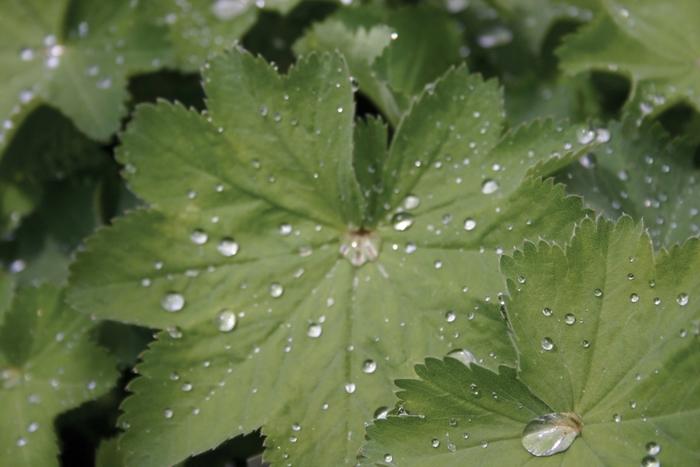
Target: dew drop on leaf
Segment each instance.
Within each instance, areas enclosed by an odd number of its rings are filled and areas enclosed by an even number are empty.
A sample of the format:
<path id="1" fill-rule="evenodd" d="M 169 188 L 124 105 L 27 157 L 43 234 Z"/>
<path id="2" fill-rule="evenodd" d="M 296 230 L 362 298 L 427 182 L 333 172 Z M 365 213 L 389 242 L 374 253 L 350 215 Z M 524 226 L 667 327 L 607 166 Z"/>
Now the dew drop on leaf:
<path id="1" fill-rule="evenodd" d="M 279 233 L 283 236 L 287 236 L 291 234 L 292 232 L 292 227 L 289 223 L 284 223 L 279 226 Z"/>
<path id="2" fill-rule="evenodd" d="M 234 312 L 227 309 L 223 309 L 217 316 L 217 328 L 222 332 L 230 332 L 235 328 L 236 324 L 236 316 Z"/>
<path id="3" fill-rule="evenodd" d="M 465 219 L 464 224 L 464 230 L 467 231 L 471 231 L 475 229 L 477 224 L 475 220 L 473 218 L 469 217 Z"/>
<path id="4" fill-rule="evenodd" d="M 404 199 L 403 204 L 404 209 L 409 210 L 410 210 L 417 208 L 420 204 L 420 198 L 414 195 L 409 195 Z"/>
<path id="5" fill-rule="evenodd" d="M 180 293 L 170 292 L 165 295 L 161 301 L 161 305 L 164 310 L 168 312 L 176 312 L 182 310 L 185 304 L 185 299 Z"/>
<path id="6" fill-rule="evenodd" d="M 269 289 L 269 293 L 272 298 L 278 298 L 282 296 L 284 292 L 284 287 L 280 284 L 275 282 L 270 285 Z"/>
<path id="7" fill-rule="evenodd" d="M 489 179 L 487 179 L 483 181 L 482 185 L 481 190 L 483 194 L 491 194 L 495 192 L 499 189 L 499 184 L 495 180 Z"/>
<path id="8" fill-rule="evenodd" d="M 353 394 L 356 390 L 356 385 L 353 383 L 346 383 L 344 387 L 346 393 L 351 394 Z"/>
<path id="9" fill-rule="evenodd" d="M 585 145 L 590 143 L 594 140 L 596 136 L 595 132 L 589 129 L 582 128 L 577 131 L 577 139 L 580 144 Z"/>
<path id="10" fill-rule="evenodd" d="M 689 302 L 689 295 L 686 293 L 680 293 L 677 297 L 676 299 L 677 303 L 681 306 L 686 306 Z"/>
<path id="11" fill-rule="evenodd" d="M 570 413 L 550 413 L 536 418 L 530 421 L 525 427 L 523 431 L 521 441 L 524 448 L 531 454 L 539 457 L 550 456 L 568 449 L 576 438 L 581 432 L 581 420 L 576 414 Z"/>
<path id="12" fill-rule="evenodd" d="M 206 243 L 208 239 L 208 237 L 207 233 L 200 229 L 196 229 L 191 233 L 190 238 L 190 239 L 194 244 L 198 245 L 202 245 Z"/>
<path id="13" fill-rule="evenodd" d="M 541 345 L 542 349 L 546 351 L 550 351 L 554 349 L 554 345 L 553 341 L 549 338 L 548 337 L 544 337 L 541 342 Z"/>
<path id="14" fill-rule="evenodd" d="M 163 414 L 166 419 L 170 419 L 172 418 L 174 414 L 173 410 L 169 409 L 165 409 L 163 413 Z"/>
<path id="15" fill-rule="evenodd" d="M 306 335 L 311 338 L 317 338 L 321 336 L 322 334 L 322 328 L 321 324 L 315 323 L 313 323 L 308 326 Z"/>
<path id="16" fill-rule="evenodd" d="M 392 455 L 387 453 L 387 454 L 384 455 L 384 462 L 391 463 L 393 461 L 393 457 Z"/>
<path id="17" fill-rule="evenodd" d="M 431 446 L 434 448 L 438 448 L 440 446 L 440 442 L 437 438 L 433 438 L 431 441 Z"/>
<path id="18" fill-rule="evenodd" d="M 217 247 L 217 249 L 223 256 L 230 257 L 234 256 L 238 253 L 239 249 L 239 245 L 236 241 L 229 237 L 228 237 L 221 240 Z"/>
<path id="19" fill-rule="evenodd" d="M 548 307 L 544 307 L 542 310 L 542 314 L 546 317 L 548 317 L 552 316 L 552 310 Z"/>
<path id="20" fill-rule="evenodd" d="M 364 361 L 362 367 L 362 371 L 367 374 L 371 374 L 375 372 L 377 368 L 377 363 L 373 360 L 369 359 Z"/>
<path id="21" fill-rule="evenodd" d="M 448 357 L 455 359 L 467 366 L 469 366 L 473 363 L 476 363 L 476 359 L 474 355 L 469 351 L 465 349 L 458 349 L 454 350 L 447 354 Z"/>
<path id="22" fill-rule="evenodd" d="M 576 320 L 576 319 L 575 315 L 571 313 L 567 313 L 564 318 L 564 320 L 565 324 L 570 325 L 571 325 L 575 324 Z"/>
<path id="23" fill-rule="evenodd" d="M 661 450 L 661 446 L 657 443 L 653 441 L 651 441 L 646 444 L 645 448 L 647 452 L 647 454 L 654 456 L 658 455 L 659 454 Z"/>
<path id="24" fill-rule="evenodd" d="M 412 226 L 414 221 L 412 215 L 404 212 L 399 212 L 392 218 L 392 223 L 394 230 L 401 232 L 408 230 Z"/>
<path id="25" fill-rule="evenodd" d="M 641 466 L 644 467 L 660 467 L 661 463 L 653 456 L 648 455 L 643 458 L 641 462 Z"/>

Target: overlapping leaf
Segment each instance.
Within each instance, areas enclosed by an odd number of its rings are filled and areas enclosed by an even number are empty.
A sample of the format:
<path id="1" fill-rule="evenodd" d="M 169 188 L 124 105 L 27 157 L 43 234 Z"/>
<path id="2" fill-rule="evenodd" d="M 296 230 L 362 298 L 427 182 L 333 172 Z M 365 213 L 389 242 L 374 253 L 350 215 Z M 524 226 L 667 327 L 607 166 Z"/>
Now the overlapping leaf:
<path id="1" fill-rule="evenodd" d="M 700 4 L 692 0 L 677 0 L 662 2 L 654 0 L 601 0 L 604 11 L 591 23 L 569 38 L 559 50 L 563 68 L 570 73 L 577 73 L 583 70 L 601 70 L 624 74 L 632 81 L 632 93 L 629 100 L 633 110 L 640 117 L 656 113 L 679 102 L 686 102 L 700 110 L 700 34 L 697 27 L 700 16 Z"/>
<path id="2" fill-rule="evenodd" d="M 644 219 L 656 246 L 669 246 L 675 243 L 681 243 L 690 236 L 700 233 L 700 193 L 699 188 L 700 174 L 694 166 L 692 149 L 682 141 L 671 139 L 660 127 L 647 125 L 639 129 L 634 122 L 628 120 L 623 123 L 613 122 L 609 127 L 611 142 L 583 157 L 580 164 L 572 165 L 563 172 L 560 179 L 566 183 L 570 192 L 582 195 L 587 205 L 613 218 L 625 213 L 636 219 Z"/>
<path id="3" fill-rule="evenodd" d="M 295 51 L 300 54 L 316 51 L 341 51 L 347 60 L 353 77 L 357 80 L 360 90 L 378 106 L 391 123 L 395 125 L 409 106 L 411 97 L 421 92 L 424 86 L 438 78 L 449 66 L 458 62 L 461 42 L 460 34 L 455 21 L 437 9 L 426 7 L 409 7 L 396 10 L 386 10 L 367 7 L 363 9 L 343 10 L 322 22 L 316 23 L 295 45 Z"/>
<path id="4" fill-rule="evenodd" d="M 42 102 L 55 107 L 74 121 L 78 128 L 91 137 L 100 140 L 107 140 L 117 128 L 126 110 L 126 79 L 129 74 L 151 70 L 169 61 L 169 52 L 161 29 L 152 25 L 142 13 L 140 3 L 112 0 L 96 2 L 87 0 L 71 2 L 65 0 L 46 2 L 42 0 L 15 1 L 3 0 L 0 4 L 2 15 L 0 19 L 0 79 L 4 83 L 0 95 L 0 145 L 8 141 L 13 131 L 32 107 Z"/>
<path id="5" fill-rule="evenodd" d="M 416 369 L 420 379 L 398 381 L 404 414 L 377 422 L 367 430 L 371 439 L 364 450 L 366 464 L 407 466 L 436 464 L 441 466 L 482 465 L 561 465 L 565 466 L 618 465 L 696 465 L 700 459 L 700 445 L 696 436 L 700 406 L 697 380 L 687 380 L 700 371 L 700 308 L 697 295 L 700 283 L 696 270 L 700 264 L 700 242 L 696 239 L 654 256 L 650 238 L 628 216 L 617 222 L 584 220 L 566 250 L 545 242 L 525 244 L 524 250 L 502 260 L 510 297 L 506 308 L 514 344 L 519 353 L 518 373 L 503 366 L 497 374 L 473 364 L 470 368 L 454 360 L 430 360 Z M 582 432 L 566 452 L 550 457 L 532 457 L 520 443 L 523 430 L 530 419 L 557 412 L 575 413 L 582 421 Z"/>
<path id="6" fill-rule="evenodd" d="M 120 444 L 129 463 L 142 466 L 172 463 L 213 447 L 231 437 L 264 426 L 268 460 L 303 465 L 353 465 L 362 439 L 363 423 L 391 400 L 392 379 L 408 374 L 412 365 L 425 355 L 440 355 L 464 346 L 487 367 L 514 361 L 495 299 L 504 286 L 497 267 L 498 254 L 527 238 L 565 239 L 584 212 L 578 199 L 564 197 L 563 187 L 540 181 L 591 147 L 576 140 L 577 130 L 540 122 L 503 136 L 503 105 L 497 85 L 467 74 L 463 68 L 449 71 L 434 88 L 424 93 L 401 122 L 387 151 L 387 127 L 373 118 L 353 128 L 354 106 L 347 65 L 338 54 L 306 56 L 284 78 L 262 60 L 235 49 L 206 68 L 207 116 L 165 103 L 140 107 L 119 151 L 131 186 L 152 207 L 129 214 L 91 239 L 72 269 L 70 301 L 79 309 L 105 318 L 164 329 L 137 369 L 141 375 L 129 386 L 134 395 L 124 403 L 126 431 Z"/>
<path id="7" fill-rule="evenodd" d="M 10 307 L 4 314 L 0 331 L 0 409 L 3 415 L 0 424 L 0 440 L 1 458 L 16 466 L 47 466 L 58 465 L 58 448 L 53 427 L 54 419 L 58 414 L 104 394 L 116 380 L 115 362 L 103 351 L 95 346 L 89 339 L 90 320 L 69 309 L 63 302 L 63 292 L 51 286 L 38 287 L 20 289 Z"/>

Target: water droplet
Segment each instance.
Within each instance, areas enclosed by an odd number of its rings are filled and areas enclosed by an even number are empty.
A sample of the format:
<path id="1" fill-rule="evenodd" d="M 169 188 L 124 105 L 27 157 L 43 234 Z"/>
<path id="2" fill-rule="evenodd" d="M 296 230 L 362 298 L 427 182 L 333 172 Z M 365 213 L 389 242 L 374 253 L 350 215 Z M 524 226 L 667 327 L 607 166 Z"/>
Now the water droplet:
<path id="1" fill-rule="evenodd" d="M 392 455 L 387 453 L 387 454 L 384 455 L 384 462 L 389 463 L 391 463 L 393 461 L 393 457 Z"/>
<path id="2" fill-rule="evenodd" d="M 586 145 L 592 142 L 596 136 L 595 132 L 589 129 L 582 128 L 577 131 L 577 139 L 580 144 Z"/>
<path id="3" fill-rule="evenodd" d="M 306 335 L 311 338 L 317 338 L 321 336 L 322 334 L 322 325 L 317 323 L 312 323 L 308 326 Z"/>
<path id="4" fill-rule="evenodd" d="M 445 320 L 449 323 L 451 323 L 455 321 L 456 319 L 456 314 L 454 311 L 450 310 L 448 310 L 445 314 Z"/>
<path id="5" fill-rule="evenodd" d="M 483 194 L 491 194 L 495 192 L 499 189 L 499 184 L 495 180 L 489 179 L 487 179 L 482 182 L 482 185 L 481 190 Z"/>
<path id="6" fill-rule="evenodd" d="M 677 303 L 681 306 L 686 306 L 689 302 L 689 296 L 688 294 L 683 292 L 678 295 L 676 299 Z"/>
<path id="7" fill-rule="evenodd" d="M 283 236 L 287 236 L 291 234 L 292 232 L 292 227 L 289 223 L 284 223 L 279 226 L 279 233 Z"/>
<path id="8" fill-rule="evenodd" d="M 173 410 L 169 409 L 165 409 L 163 413 L 165 418 L 167 419 L 171 419 L 172 418 L 174 414 Z"/>
<path id="9" fill-rule="evenodd" d="M 191 383 L 187 382 L 183 384 L 182 383 L 181 390 L 184 392 L 188 392 L 192 391 L 193 387 L 193 386 Z"/>
<path id="10" fill-rule="evenodd" d="M 641 462 L 641 466 L 644 467 L 660 467 L 661 463 L 653 456 L 648 455 L 643 458 Z"/>
<path id="11" fill-rule="evenodd" d="M 412 215 L 408 213 L 403 212 L 399 212 L 393 216 L 392 223 L 394 230 L 401 232 L 408 230 L 412 226 L 414 221 Z"/>
<path id="12" fill-rule="evenodd" d="M 346 383 L 344 387 L 346 393 L 351 394 L 353 394 L 356 390 L 356 385 L 353 383 Z"/>
<path id="13" fill-rule="evenodd" d="M 544 337 L 541 342 L 541 345 L 542 349 L 546 351 L 550 351 L 554 349 L 554 345 L 553 341 L 549 338 L 548 337 Z"/>
<path id="14" fill-rule="evenodd" d="M 654 456 L 658 455 L 659 454 L 661 450 L 661 446 L 657 443 L 653 441 L 651 441 L 646 444 L 645 448 L 648 454 Z"/>
<path id="15" fill-rule="evenodd" d="M 373 415 L 375 419 L 386 419 L 388 415 L 389 411 L 388 407 L 383 406 L 376 409 Z"/>
<path id="16" fill-rule="evenodd" d="M 630 296 L 630 302 L 634 303 L 638 303 L 640 299 L 639 295 L 636 293 L 632 293 Z"/>
<path id="17" fill-rule="evenodd" d="M 19 439 L 18 437 L 16 444 L 18 447 L 22 447 L 26 446 L 28 442 L 26 438 L 22 437 L 20 437 Z"/>
<path id="18" fill-rule="evenodd" d="M 170 292 L 165 295 L 161 301 L 161 305 L 164 310 L 168 312 L 176 312 L 182 310 L 185 304 L 185 299 L 180 293 Z"/>
<path id="19" fill-rule="evenodd" d="M 227 257 L 231 257 L 236 255 L 239 250 L 239 244 L 233 239 L 228 237 L 221 240 L 216 249 L 223 255 Z"/>
<path id="20" fill-rule="evenodd" d="M 565 324 L 570 325 L 571 325 L 575 324 L 576 320 L 576 319 L 575 315 L 571 313 L 567 313 L 564 318 L 564 320 Z"/>
<path id="21" fill-rule="evenodd" d="M 409 195 L 404 199 L 403 204 L 404 209 L 409 210 L 410 210 L 417 208 L 420 204 L 420 198 L 414 195 Z"/>
<path id="22" fill-rule="evenodd" d="M 614 413 L 612 418 L 615 423 L 619 423 L 623 420 L 622 419 L 621 415 L 620 415 L 616 413 L 615 415 Z"/>
<path id="23" fill-rule="evenodd" d="M 197 245 L 201 245 L 205 244 L 208 240 L 208 236 L 207 233 L 200 229 L 196 229 L 191 233 L 190 238 L 193 243 Z"/>
<path id="24" fill-rule="evenodd" d="M 34 59 L 35 53 L 33 49 L 29 48 L 22 48 L 20 51 L 19 55 L 21 60 L 24 61 L 30 61 Z"/>
<path id="25" fill-rule="evenodd" d="M 542 309 L 542 313 L 545 317 L 549 317 L 552 316 L 553 313 L 551 309 L 547 307 L 545 307 Z"/>
<path id="26" fill-rule="evenodd" d="M 576 438 L 581 432 L 581 420 L 576 414 L 570 413 L 551 413 L 536 418 L 530 421 L 525 427 L 523 431 L 521 441 L 524 448 L 531 454 L 539 457 L 550 456 L 568 449 Z"/>
<path id="27" fill-rule="evenodd" d="M 591 345 L 589 341 L 584 339 L 583 341 L 582 339 L 582 345 L 584 349 L 588 349 L 590 346 Z"/>
<path id="28" fill-rule="evenodd" d="M 448 357 L 455 359 L 467 366 L 471 366 L 471 363 L 476 363 L 476 359 L 474 355 L 469 351 L 465 349 L 456 349 L 447 354 Z"/>
<path id="29" fill-rule="evenodd" d="M 228 332 L 232 331 L 235 327 L 237 322 L 235 313 L 232 311 L 227 309 L 223 309 L 217 316 L 217 328 L 222 332 Z"/>
<path id="30" fill-rule="evenodd" d="M 284 287 L 280 284 L 275 282 L 270 285 L 269 289 L 269 293 L 272 298 L 278 298 L 282 296 L 284 292 Z"/>
<path id="31" fill-rule="evenodd" d="M 475 229 L 477 224 L 475 220 L 473 218 L 469 217 L 465 219 L 464 224 L 464 230 L 467 231 L 471 231 Z"/>
<path id="32" fill-rule="evenodd" d="M 603 292 L 600 288 L 596 288 L 593 293 L 595 297 L 599 297 L 598 298 L 602 297 L 603 293 Z"/>
<path id="33" fill-rule="evenodd" d="M 28 425 L 27 430 L 29 433 L 33 433 L 37 431 L 39 427 L 39 424 L 36 422 L 32 422 Z"/>
<path id="34" fill-rule="evenodd" d="M 377 368 L 377 363 L 373 360 L 369 359 L 364 361 L 362 367 L 362 371 L 367 374 L 371 374 L 375 372 Z"/>
<path id="35" fill-rule="evenodd" d="M 434 448 L 438 448 L 440 445 L 440 441 L 436 438 L 435 438 L 431 440 L 431 446 Z"/>

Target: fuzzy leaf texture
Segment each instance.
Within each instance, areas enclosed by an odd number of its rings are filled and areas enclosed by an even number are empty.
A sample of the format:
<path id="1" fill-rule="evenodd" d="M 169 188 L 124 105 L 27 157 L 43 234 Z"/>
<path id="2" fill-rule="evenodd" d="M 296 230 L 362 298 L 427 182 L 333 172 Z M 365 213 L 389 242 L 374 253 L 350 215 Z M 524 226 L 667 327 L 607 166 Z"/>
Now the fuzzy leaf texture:
<path id="1" fill-rule="evenodd" d="M 362 441 L 364 421 L 390 403 L 393 379 L 408 375 L 413 364 L 428 355 L 442 355 L 464 346 L 488 368 L 515 359 L 494 297 L 505 286 L 498 272 L 498 253 L 528 238 L 566 239 L 584 212 L 579 199 L 565 196 L 563 186 L 541 180 L 593 147 L 576 142 L 576 130 L 542 122 L 503 135 L 503 99 L 495 82 L 485 82 L 461 68 L 449 71 L 430 92 L 424 92 L 401 122 L 389 147 L 386 125 L 374 118 L 354 124 L 354 101 L 346 63 L 339 54 L 307 55 L 285 77 L 259 58 L 237 49 L 213 61 L 204 74 L 208 108 L 206 115 L 167 103 L 140 106 L 118 152 L 131 188 L 151 206 L 131 213 L 89 240 L 72 267 L 70 301 L 77 309 L 108 319 L 163 329 L 137 369 L 141 375 L 128 387 L 134 394 L 123 403 L 126 432 L 120 441 L 128 464 L 142 466 L 169 464 L 214 447 L 228 438 L 263 427 L 269 462 L 305 465 L 353 465 Z"/>
<path id="2" fill-rule="evenodd" d="M 658 1 L 654 0 L 600 0 L 604 11 L 591 23 L 567 39 L 558 51 L 563 69 L 569 73 L 576 73 L 586 70 L 600 70 L 622 74 L 631 80 L 632 89 L 629 101 L 630 108 L 640 119 L 648 115 L 655 115 L 679 102 L 686 102 L 700 111 L 700 34 L 697 25 L 700 21 L 700 3 L 693 0 Z"/>
<path id="3" fill-rule="evenodd" d="M 56 415 L 105 394 L 117 379 L 116 363 L 105 351 L 97 347 L 90 339 L 91 321 L 67 307 L 63 302 L 63 291 L 53 286 L 43 286 L 39 288 L 20 288 L 11 304 L 0 295 L 0 408 L 3 416 L 0 420 L 0 458 L 14 466 L 58 466 L 58 446 L 53 426 Z M 3 283 L 1 294 L 7 290 Z"/>
<path id="4" fill-rule="evenodd" d="M 474 364 L 468 367 L 450 358 L 443 361 L 431 359 L 416 368 L 420 380 L 397 381 L 404 414 L 379 421 L 367 429 L 370 439 L 364 450 L 366 465 L 418 466 L 504 465 L 589 466 L 630 465 L 696 465 L 700 460 L 700 444 L 697 439 L 699 403 L 698 382 L 688 379 L 700 372 L 700 306 L 697 295 L 700 285 L 700 241 L 693 238 L 680 247 L 654 254 L 650 238 L 628 216 L 615 223 L 604 219 L 583 221 L 566 249 L 546 242 L 526 243 L 523 250 L 501 260 L 508 283 L 507 315 L 510 323 L 512 341 L 518 352 L 518 371 L 502 366 L 498 374 Z M 582 423 L 581 433 L 567 450 L 549 457 L 534 457 L 525 450 L 521 436 L 528 421 L 550 413 L 575 413 Z"/>
<path id="5" fill-rule="evenodd" d="M 112 0 L 99 1 L 81 0 L 76 1 L 60 0 L 48 2 L 41 0 L 1 0 L 0 5 L 0 80 L 4 84 L 0 93 L 0 148 L 7 142 L 26 114 L 39 103 L 45 103 L 58 109 L 73 120 L 78 128 L 92 138 L 105 142 L 117 130 L 126 110 L 127 91 L 126 86 L 127 77 L 133 73 L 153 70 L 169 62 L 169 52 L 163 30 L 147 21 L 139 2 Z"/>

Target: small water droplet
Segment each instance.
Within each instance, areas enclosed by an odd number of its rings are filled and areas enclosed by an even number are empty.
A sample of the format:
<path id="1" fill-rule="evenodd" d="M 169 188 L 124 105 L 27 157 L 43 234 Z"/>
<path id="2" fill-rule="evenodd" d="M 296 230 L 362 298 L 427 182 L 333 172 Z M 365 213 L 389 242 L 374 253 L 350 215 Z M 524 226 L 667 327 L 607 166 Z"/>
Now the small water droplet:
<path id="1" fill-rule="evenodd" d="M 167 419 L 171 419 L 172 418 L 174 414 L 173 410 L 169 409 L 165 409 L 163 413 L 165 418 Z"/>
<path id="2" fill-rule="evenodd" d="M 464 224 L 464 230 L 467 231 L 471 231 L 475 229 L 477 225 L 476 221 L 473 218 L 469 217 L 465 219 Z"/>
<path id="3" fill-rule="evenodd" d="M 346 383 L 344 387 L 346 393 L 351 394 L 353 394 L 356 390 L 356 385 L 353 383 Z"/>
<path id="4" fill-rule="evenodd" d="M 619 423 L 623 420 L 622 419 L 621 415 L 620 415 L 616 413 L 615 415 L 614 413 L 612 418 L 615 423 Z"/>
<path id="5" fill-rule="evenodd" d="M 643 458 L 641 462 L 641 467 L 660 467 L 661 463 L 653 456 L 648 455 Z"/>
<path id="6" fill-rule="evenodd" d="M 440 446 L 440 442 L 437 438 L 433 438 L 431 441 L 431 446 L 434 448 L 438 448 Z"/>
<path id="7" fill-rule="evenodd" d="M 661 450 L 661 446 L 657 443 L 653 441 L 651 441 L 646 444 L 645 448 L 648 454 L 654 456 L 658 455 L 659 454 Z"/>
<path id="8" fill-rule="evenodd" d="M 525 427 L 522 434 L 521 442 L 524 448 L 531 454 L 538 457 L 550 456 L 568 449 L 576 438 L 581 432 L 581 423 L 580 419 L 576 414 L 570 413 L 551 413 L 536 418 L 530 421 Z"/>
<path id="9" fill-rule="evenodd" d="M 454 311 L 450 310 L 448 310 L 445 314 L 445 320 L 449 323 L 451 323 L 455 321 L 456 319 L 456 314 Z"/>
<path id="10" fill-rule="evenodd" d="M 182 310 L 185 304 L 185 299 L 180 293 L 170 292 L 165 295 L 161 301 L 161 305 L 164 310 L 168 312 L 176 312 Z"/>
<path id="11" fill-rule="evenodd" d="M 689 296 L 687 293 L 683 292 L 678 295 L 676 299 L 677 303 L 681 306 L 686 306 L 689 302 Z"/>
<path id="12" fill-rule="evenodd" d="M 191 233 L 190 238 L 193 243 L 197 245 L 202 245 L 206 243 L 208 239 L 208 237 L 207 233 L 200 229 L 196 229 Z"/>
<path id="13" fill-rule="evenodd" d="M 596 288 L 593 293 L 595 297 L 599 297 L 598 298 L 602 297 L 603 293 L 603 292 L 600 288 Z"/>
<path id="14" fill-rule="evenodd" d="M 22 437 L 20 437 L 19 439 L 18 437 L 16 444 L 18 447 L 22 447 L 26 446 L 28 442 L 26 438 Z"/>
<path id="15" fill-rule="evenodd" d="M 549 307 L 545 307 L 542 309 L 542 313 L 545 317 L 549 317 L 552 316 L 553 312 L 552 311 Z"/>
<path id="16" fill-rule="evenodd" d="M 575 315 L 571 313 L 567 313 L 564 318 L 564 320 L 565 324 L 570 325 L 571 325 L 575 324 L 576 320 L 576 319 Z"/>
<path id="17" fill-rule="evenodd" d="M 408 230 L 412 226 L 414 221 L 412 215 L 408 213 L 404 212 L 400 212 L 395 214 L 392 219 L 392 223 L 394 230 L 401 232 Z"/>
<path id="18" fill-rule="evenodd" d="M 499 184 L 495 180 L 489 179 L 487 179 L 482 182 L 482 185 L 481 190 L 483 194 L 491 194 L 495 192 L 499 189 Z"/>
<path id="19" fill-rule="evenodd" d="M 306 335 L 311 338 L 317 338 L 321 336 L 322 334 L 323 328 L 322 330 L 322 325 L 317 323 L 312 323 L 308 326 Z"/>
<path id="20" fill-rule="evenodd" d="M 293 229 L 291 225 L 287 223 L 286 223 L 279 225 L 279 233 L 283 236 L 287 236 L 291 234 Z"/>
<path id="21" fill-rule="evenodd" d="M 275 282 L 270 285 L 269 289 L 269 293 L 272 298 L 278 298 L 282 296 L 284 292 L 284 287 L 280 284 Z"/>
<path id="22" fill-rule="evenodd" d="M 239 244 L 233 239 L 228 237 L 221 240 L 217 247 L 217 249 L 223 256 L 230 257 L 234 256 L 238 253 L 239 249 Z"/>
<path id="23" fill-rule="evenodd" d="M 232 331 L 235 327 L 237 322 L 235 313 L 228 309 L 224 309 L 218 313 L 216 321 L 217 323 L 217 328 L 222 332 L 228 332 Z"/>
<path id="24" fill-rule="evenodd" d="M 580 144 L 585 145 L 589 144 L 594 140 L 596 136 L 595 132 L 589 129 L 584 128 L 580 128 L 577 132 L 577 139 Z"/>
<path id="25" fill-rule="evenodd" d="M 367 374 L 371 374 L 375 372 L 377 368 L 377 363 L 373 360 L 369 359 L 364 361 L 362 367 L 362 371 Z"/>
<path id="26" fill-rule="evenodd" d="M 392 455 L 387 453 L 387 454 L 384 455 L 384 462 L 389 463 L 391 463 L 393 461 L 393 457 Z"/>
<path id="27" fill-rule="evenodd" d="M 184 392 L 188 392 L 192 391 L 193 387 L 193 386 L 191 383 L 187 382 L 183 384 L 182 383 L 181 390 Z"/>
<path id="28" fill-rule="evenodd" d="M 37 431 L 39 427 L 39 424 L 36 422 L 32 422 L 28 425 L 27 430 L 29 433 L 33 433 Z"/>
<path id="29" fill-rule="evenodd" d="M 546 351 L 550 351 L 554 349 L 554 345 L 553 341 L 549 338 L 548 337 L 544 337 L 541 342 L 541 345 L 542 349 Z"/>
<path id="30" fill-rule="evenodd" d="M 418 196 L 413 195 L 409 195 L 404 199 L 403 204 L 404 209 L 409 210 L 411 210 L 417 208 L 420 204 L 420 200 Z"/>
<path id="31" fill-rule="evenodd" d="M 456 349 L 447 354 L 448 357 L 455 359 L 467 366 L 469 366 L 473 363 L 476 363 L 476 359 L 474 355 L 469 351 L 465 349 Z"/>

